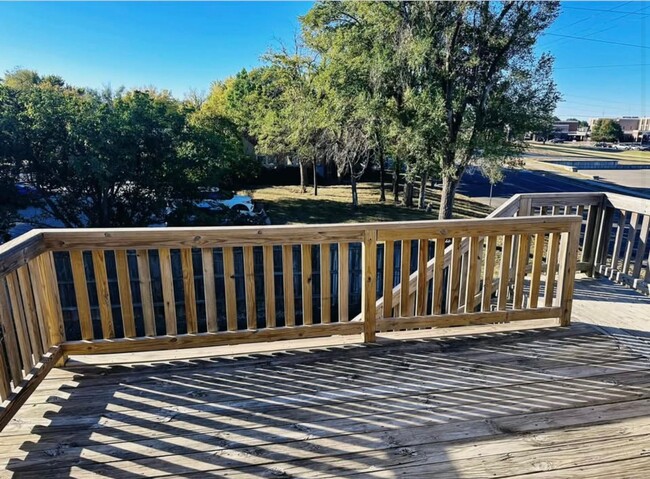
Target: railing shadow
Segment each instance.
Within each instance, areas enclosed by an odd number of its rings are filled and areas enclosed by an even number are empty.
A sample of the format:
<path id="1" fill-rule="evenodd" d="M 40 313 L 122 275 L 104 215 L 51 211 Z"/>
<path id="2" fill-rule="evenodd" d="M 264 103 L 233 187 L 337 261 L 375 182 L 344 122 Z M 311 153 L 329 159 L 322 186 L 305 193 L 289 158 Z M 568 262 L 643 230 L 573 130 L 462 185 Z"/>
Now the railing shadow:
<path id="1" fill-rule="evenodd" d="M 412 469 L 455 477 L 458 469 L 478 459 L 484 449 L 488 455 L 500 453 L 489 441 L 523 433 L 581 425 L 587 415 L 575 414 L 576 408 L 597 408 L 650 397 L 647 376 L 637 354 L 585 324 L 569 327 L 444 339 L 429 339 L 257 354 L 244 356 L 105 367 L 79 366 L 70 369 L 74 377 L 62 383 L 51 382 L 35 392 L 22 419 L 7 427 L 0 441 L 5 449 L 5 467 L 17 477 L 62 477 L 92 475 L 115 478 L 172 475 L 195 477 L 245 475 L 260 477 L 302 477 L 319 473 L 337 476 L 367 476 L 382 470 L 382 477 L 396 477 Z M 649 412 L 626 406 L 616 410 L 619 418 L 635 417 Z M 485 472 L 492 476 L 508 466 L 508 461 L 495 461 Z M 525 441 L 507 454 L 526 454 L 532 443 Z M 36 421 L 30 431 L 22 420 Z"/>
<path id="2" fill-rule="evenodd" d="M 646 296 L 632 289 L 614 282 L 604 277 L 597 278 L 576 278 L 573 301 L 593 301 L 611 303 L 629 303 L 650 306 L 650 296 Z"/>

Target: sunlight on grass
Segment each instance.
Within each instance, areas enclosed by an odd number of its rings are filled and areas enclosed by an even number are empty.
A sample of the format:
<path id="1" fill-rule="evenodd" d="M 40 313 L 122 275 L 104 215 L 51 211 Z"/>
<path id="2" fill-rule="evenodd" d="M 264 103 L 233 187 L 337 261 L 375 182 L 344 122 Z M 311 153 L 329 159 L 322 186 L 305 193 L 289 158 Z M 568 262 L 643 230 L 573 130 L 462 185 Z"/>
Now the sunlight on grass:
<path id="1" fill-rule="evenodd" d="M 534 144 L 526 151 L 532 155 L 538 155 L 546 157 L 552 157 L 565 158 L 570 157 L 581 158 L 590 158 L 626 161 L 646 161 L 650 162 L 650 152 L 636 151 L 620 151 L 616 150 L 606 151 L 591 149 L 582 146 L 574 145 L 550 145 Z"/>
<path id="2" fill-rule="evenodd" d="M 364 222 L 385 221 L 408 221 L 437 219 L 440 195 L 427 188 L 427 203 L 433 203 L 432 212 L 415 208 L 407 208 L 401 205 L 395 205 L 392 200 L 392 194 L 388 194 L 386 203 L 379 203 L 379 185 L 375 183 L 363 183 L 358 186 L 359 200 L 359 207 L 355 209 L 351 206 L 351 195 L 349 185 L 319 187 L 318 196 L 313 196 L 313 189 L 309 188 L 307 193 L 301 194 L 298 186 L 279 186 L 259 188 L 249 191 L 255 202 L 260 203 L 269 215 L 273 224 L 312 223 Z M 491 208 L 458 195 L 456 200 L 455 217 L 462 218 L 481 218 L 489 214 Z"/>

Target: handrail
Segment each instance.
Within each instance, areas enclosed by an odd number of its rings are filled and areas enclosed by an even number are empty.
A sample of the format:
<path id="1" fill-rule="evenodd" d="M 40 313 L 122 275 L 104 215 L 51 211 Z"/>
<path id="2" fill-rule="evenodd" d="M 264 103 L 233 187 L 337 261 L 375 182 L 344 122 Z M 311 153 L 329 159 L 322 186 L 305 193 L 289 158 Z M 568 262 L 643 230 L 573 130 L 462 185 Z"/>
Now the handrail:
<path id="1" fill-rule="evenodd" d="M 484 219 L 301 226 L 101 229 L 37 229 L 0 247 L 0 399 L 8 401 L 0 411 L 0 428 L 55 363 L 68 355 L 140 351 L 362 333 L 366 341 L 374 341 L 377 332 L 558 317 L 563 326 L 570 321 L 575 270 L 608 272 L 620 280 L 645 288 L 648 268 L 646 261 L 650 218 L 648 202 L 605 193 L 517 194 Z M 360 285 L 361 292 L 354 298 L 348 294 Z"/>

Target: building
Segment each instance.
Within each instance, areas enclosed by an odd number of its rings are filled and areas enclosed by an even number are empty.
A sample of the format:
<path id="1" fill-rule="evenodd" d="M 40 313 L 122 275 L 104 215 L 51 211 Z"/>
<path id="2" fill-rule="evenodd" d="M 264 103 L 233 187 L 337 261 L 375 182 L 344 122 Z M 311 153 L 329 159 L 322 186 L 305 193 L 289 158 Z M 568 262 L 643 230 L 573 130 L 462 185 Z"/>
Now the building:
<path id="1" fill-rule="evenodd" d="M 585 140 L 588 134 L 588 129 L 585 127 L 580 127 L 580 122 L 576 120 L 569 120 L 565 121 L 556 121 L 553 125 L 553 131 L 551 135 L 554 138 L 565 140 L 575 140 L 580 141 Z"/>
<path id="2" fill-rule="evenodd" d="M 621 117 L 617 118 L 593 118 L 589 120 L 589 128 L 592 129 L 596 121 L 608 119 L 614 121 L 620 125 L 623 132 L 623 137 L 622 141 L 627 142 L 637 142 L 650 141 L 650 117 Z"/>

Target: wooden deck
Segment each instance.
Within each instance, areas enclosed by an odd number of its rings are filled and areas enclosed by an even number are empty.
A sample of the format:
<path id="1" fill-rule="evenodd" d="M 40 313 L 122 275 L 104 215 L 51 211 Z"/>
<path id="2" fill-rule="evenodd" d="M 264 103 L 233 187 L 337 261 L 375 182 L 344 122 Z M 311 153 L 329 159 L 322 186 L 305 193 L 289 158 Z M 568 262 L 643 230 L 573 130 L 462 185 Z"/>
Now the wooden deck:
<path id="1" fill-rule="evenodd" d="M 630 323 L 621 328 L 576 322 L 571 327 L 432 339 L 384 340 L 376 344 L 351 343 L 328 347 L 148 363 L 76 365 L 52 371 L 0 436 L 0 461 L 7 477 L 100 477 L 121 478 L 172 476 L 195 477 L 423 477 L 448 478 L 516 477 L 551 478 L 650 478 L 650 358 L 649 334 Z M 576 290 L 575 318 L 588 313 L 609 286 L 601 280 L 586 280 Z M 616 308 L 617 300 L 641 314 L 650 312 L 650 299 L 615 286 L 620 295 L 601 302 L 601 312 Z"/>

